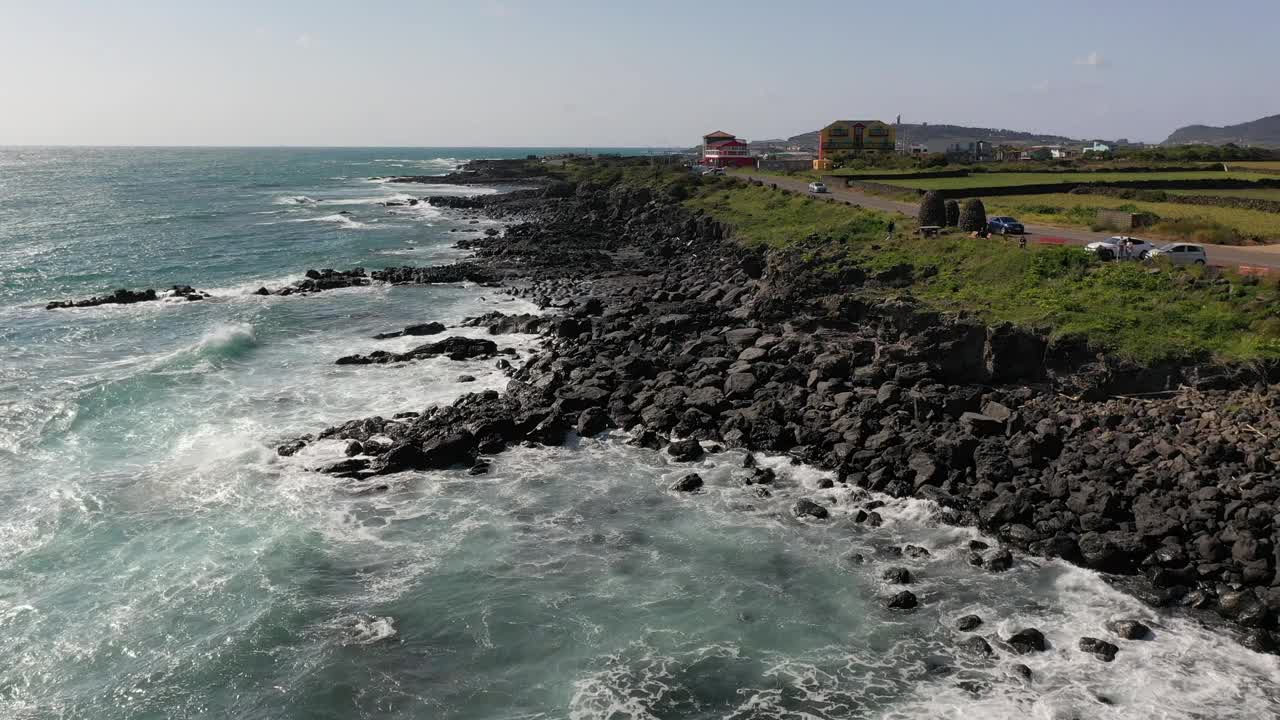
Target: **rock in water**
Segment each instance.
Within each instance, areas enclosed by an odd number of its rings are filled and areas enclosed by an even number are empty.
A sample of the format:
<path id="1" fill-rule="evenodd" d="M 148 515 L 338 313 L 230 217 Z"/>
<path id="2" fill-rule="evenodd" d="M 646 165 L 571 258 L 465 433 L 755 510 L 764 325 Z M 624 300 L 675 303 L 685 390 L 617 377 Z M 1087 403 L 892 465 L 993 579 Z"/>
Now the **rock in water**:
<path id="1" fill-rule="evenodd" d="M 1027 654 L 1033 652 L 1041 652 L 1045 650 L 1047 646 L 1043 635 L 1038 629 L 1032 628 L 1028 628 L 1019 631 L 1008 638 L 1004 641 L 1011 646 L 1016 653 L 1023 654 Z"/>
<path id="2" fill-rule="evenodd" d="M 956 625 L 959 630 L 967 632 L 973 630 L 982 625 L 983 621 L 979 616 L 971 614 L 962 617 L 958 619 Z"/>
<path id="3" fill-rule="evenodd" d="M 995 655 L 995 652 L 987 641 L 979 635 L 973 635 L 960 643 L 959 647 L 961 651 L 973 655 L 983 657 L 991 657 Z"/>
<path id="4" fill-rule="evenodd" d="M 886 601 L 886 606 L 891 609 L 907 610 L 916 608 L 918 604 L 917 598 L 912 592 L 904 590 L 894 595 Z"/>
<path id="5" fill-rule="evenodd" d="M 454 336 L 438 342 L 421 345 L 404 353 L 392 353 L 384 351 L 376 351 L 367 355 L 359 355 L 343 356 L 337 360 L 337 364 L 380 364 L 404 362 L 443 355 L 454 361 L 467 359 L 489 357 L 497 354 L 497 346 L 493 341 L 485 339 L 477 339 Z"/>
<path id="6" fill-rule="evenodd" d="M 703 479 L 696 473 L 690 473 L 669 484 L 669 490 L 677 492 L 692 492 L 700 489 L 703 485 Z"/>
<path id="7" fill-rule="evenodd" d="M 1136 620 L 1127 619 L 1111 620 L 1106 625 L 1107 629 L 1119 637 L 1126 640 L 1137 640 L 1149 637 L 1151 632 L 1149 627 L 1142 623 Z"/>
<path id="8" fill-rule="evenodd" d="M 701 445 L 697 440 L 691 439 L 673 441 L 667 448 L 667 452 L 676 460 L 682 462 L 694 461 L 703 457 L 704 451 Z"/>
<path id="9" fill-rule="evenodd" d="M 909 569 L 902 567 L 894 567 L 884 571 L 882 578 L 887 582 L 895 584 L 909 584 L 913 582 L 913 578 Z"/>
<path id="10" fill-rule="evenodd" d="M 1013 557 L 1010 551 L 1006 549 L 1001 549 L 992 553 L 985 561 L 985 567 L 994 572 L 1001 572 L 1010 569 L 1013 563 Z"/>
<path id="11" fill-rule="evenodd" d="M 795 502 L 791 509 L 792 514 L 798 518 L 803 517 L 807 517 L 815 519 L 827 519 L 829 516 L 829 511 L 824 507 L 808 499 L 800 499 Z"/>
<path id="12" fill-rule="evenodd" d="M 422 336 L 438 334 L 444 332 L 446 328 L 443 324 L 436 322 L 429 322 L 427 323 L 412 325 L 398 331 L 380 333 L 374 336 L 374 339 L 387 339 L 405 336 Z"/>
<path id="13" fill-rule="evenodd" d="M 1091 653 L 1100 659 L 1106 662 L 1112 662 L 1119 648 L 1116 645 L 1096 638 L 1088 637 L 1082 637 L 1079 642 L 1079 647 L 1082 651 Z"/>
<path id="14" fill-rule="evenodd" d="M 589 407 L 581 412 L 577 419 L 576 430 L 580 437 L 592 437 L 605 431 L 610 426 L 610 420 L 606 411 L 598 407 Z"/>

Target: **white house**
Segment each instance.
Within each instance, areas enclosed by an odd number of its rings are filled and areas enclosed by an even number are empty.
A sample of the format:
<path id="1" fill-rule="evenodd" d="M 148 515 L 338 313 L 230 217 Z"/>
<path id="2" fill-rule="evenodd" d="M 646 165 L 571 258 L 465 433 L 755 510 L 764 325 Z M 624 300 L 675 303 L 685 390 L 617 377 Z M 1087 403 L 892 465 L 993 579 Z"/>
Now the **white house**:
<path id="1" fill-rule="evenodd" d="M 1083 153 L 1096 153 L 1103 154 L 1111 152 L 1111 147 L 1104 143 L 1095 140 L 1092 145 L 1088 146 L 1083 149 Z"/>

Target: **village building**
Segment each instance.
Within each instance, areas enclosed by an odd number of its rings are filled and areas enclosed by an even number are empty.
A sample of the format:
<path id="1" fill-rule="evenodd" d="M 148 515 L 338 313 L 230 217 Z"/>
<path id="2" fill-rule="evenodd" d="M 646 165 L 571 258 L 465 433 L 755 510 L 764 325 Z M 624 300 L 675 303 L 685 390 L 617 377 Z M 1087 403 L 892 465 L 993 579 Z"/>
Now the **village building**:
<path id="1" fill-rule="evenodd" d="M 749 145 L 744 141 L 740 140 L 733 135 L 722 131 L 714 131 L 703 136 L 701 159 L 701 164 L 713 167 L 739 167 L 754 166 L 755 161 L 751 154 Z"/>
<path id="2" fill-rule="evenodd" d="M 877 120 L 838 120 L 828 125 L 819 132 L 818 157 L 813 164 L 814 169 L 821 170 L 831 169 L 834 160 L 853 154 L 859 154 L 865 152 L 894 152 L 896 148 L 896 130 L 894 126 Z"/>

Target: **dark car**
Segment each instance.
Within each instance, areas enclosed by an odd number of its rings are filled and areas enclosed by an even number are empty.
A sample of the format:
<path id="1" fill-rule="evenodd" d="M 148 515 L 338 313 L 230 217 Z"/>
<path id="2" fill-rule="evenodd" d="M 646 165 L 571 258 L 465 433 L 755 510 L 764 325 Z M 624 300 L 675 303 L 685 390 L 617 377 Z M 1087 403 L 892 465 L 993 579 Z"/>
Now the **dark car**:
<path id="1" fill-rule="evenodd" d="M 1020 235 L 1025 234 L 1024 225 L 1014 218 L 1006 216 L 999 216 L 988 219 L 988 233 L 995 234 L 1007 235 L 1011 234 Z"/>

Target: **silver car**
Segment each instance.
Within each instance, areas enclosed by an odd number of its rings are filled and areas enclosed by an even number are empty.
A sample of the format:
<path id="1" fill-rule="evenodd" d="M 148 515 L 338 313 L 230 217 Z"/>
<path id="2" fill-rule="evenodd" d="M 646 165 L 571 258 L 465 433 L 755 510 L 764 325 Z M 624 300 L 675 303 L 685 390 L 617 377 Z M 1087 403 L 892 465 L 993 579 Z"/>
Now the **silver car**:
<path id="1" fill-rule="evenodd" d="M 1205 265 L 1207 261 L 1207 255 L 1203 246 L 1189 243 L 1171 243 L 1150 251 L 1149 258 L 1168 258 L 1173 265 Z"/>

